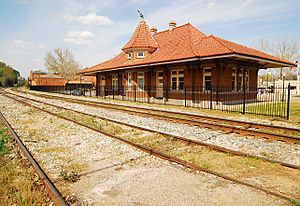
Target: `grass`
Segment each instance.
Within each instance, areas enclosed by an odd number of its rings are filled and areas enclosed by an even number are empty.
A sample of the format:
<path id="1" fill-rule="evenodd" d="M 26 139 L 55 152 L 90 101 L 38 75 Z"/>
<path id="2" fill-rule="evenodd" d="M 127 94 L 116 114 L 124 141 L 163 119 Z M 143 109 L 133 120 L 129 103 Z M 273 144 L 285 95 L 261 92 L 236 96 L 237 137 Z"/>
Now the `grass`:
<path id="1" fill-rule="evenodd" d="M 25 206 L 34 205 L 46 205 L 50 202 L 44 190 L 38 181 L 34 179 L 35 175 L 33 170 L 30 165 L 19 156 L 17 151 L 12 147 L 12 138 L 4 124 L 0 121 L 0 187 L 0 205 L 21 205 Z M 12 154 L 15 156 L 13 158 L 8 156 L 7 154 Z"/>
<path id="2" fill-rule="evenodd" d="M 290 121 L 299 125 L 300 123 L 300 103 L 296 102 L 292 102 L 290 106 Z"/>
<path id="3" fill-rule="evenodd" d="M 7 144 L 7 143 L 11 138 L 7 131 L 8 130 L 6 130 L 4 125 L 0 125 L 0 157 L 1 157 L 9 153 L 10 153 L 10 149 Z"/>
<path id="4" fill-rule="evenodd" d="M 85 125 L 87 125 L 102 131 L 114 135 L 119 135 L 128 131 L 119 125 L 115 123 L 110 122 L 86 115 L 85 115 L 70 111 L 66 111 L 62 110 L 58 114 L 79 122 Z"/>
<path id="5" fill-rule="evenodd" d="M 216 152 L 202 146 L 194 145 L 188 145 L 167 136 L 156 134 L 152 135 L 136 137 L 131 136 L 125 137 L 141 145 L 143 145 L 162 152 L 174 157 L 178 158 L 215 172 L 252 183 L 251 180 L 254 178 L 262 181 L 254 184 L 273 189 L 292 195 L 296 198 L 299 194 L 298 187 L 300 183 L 299 172 L 295 170 L 291 170 L 278 164 L 268 162 L 258 158 L 253 158 L 233 155 L 226 153 Z M 286 176 L 289 176 L 290 179 L 287 183 Z"/>
<path id="6" fill-rule="evenodd" d="M 64 181 L 69 182 L 75 182 L 79 180 L 80 178 L 79 173 L 80 173 L 87 170 L 87 165 L 85 164 L 81 164 L 77 162 L 73 163 L 70 164 L 66 165 L 65 165 L 61 167 L 60 175 L 59 175 Z"/>
<path id="7" fill-rule="evenodd" d="M 68 147 L 61 147 L 57 146 L 59 147 L 45 147 L 39 150 L 39 152 L 48 153 L 53 153 L 66 152 L 71 149 Z"/>
<path id="8" fill-rule="evenodd" d="M 290 170 L 280 165 L 268 162 L 255 158 L 236 156 L 225 153 L 215 152 L 201 146 L 188 146 L 179 141 L 173 139 L 163 135 L 153 134 L 146 136 L 144 132 L 143 133 L 135 132 L 131 129 L 127 131 L 116 124 L 106 121 L 100 120 L 96 118 L 83 115 L 68 111 L 68 112 L 63 111 L 59 113 L 90 126 L 97 128 L 110 134 L 119 135 L 125 134 L 129 131 L 133 135 L 128 135 L 124 137 L 142 145 L 155 149 L 186 161 L 200 166 L 222 174 L 237 178 L 252 183 L 253 178 L 260 180 L 262 182 L 254 183 L 259 185 L 296 196 L 299 195 L 298 185 L 300 185 L 299 172 L 294 170 Z M 66 170 L 62 170 L 61 176 L 67 181 L 76 181 L 77 172 L 73 170 Z M 221 113 L 224 114 L 226 113 L 219 111 L 209 111 L 215 114 Z M 287 184 L 286 180 L 286 176 L 290 177 Z M 291 112 L 296 110 L 292 110 L 293 106 L 291 106 Z M 276 177 L 276 181 L 272 180 Z"/>
<path id="9" fill-rule="evenodd" d="M 109 134 L 120 136 L 140 144 L 162 152 L 186 161 L 216 172 L 236 178 L 246 181 L 250 181 L 254 178 L 262 179 L 263 182 L 257 184 L 287 193 L 291 191 L 294 195 L 298 195 L 297 189 L 294 192 L 293 188 L 299 188 L 300 183 L 300 179 L 296 176 L 300 175 L 298 171 L 288 171 L 285 167 L 256 158 L 237 156 L 226 153 L 216 152 L 202 146 L 196 145 L 188 145 L 171 137 L 164 135 L 142 132 L 140 130 L 128 129 L 115 123 L 84 115 L 69 111 L 61 110 L 58 114 L 71 118 L 84 124 L 101 130 Z M 73 169 L 65 169 L 61 171 L 61 177 L 66 181 L 72 182 L 78 180 L 78 172 Z M 286 173 L 291 177 L 289 184 L 286 184 Z M 276 182 L 272 181 L 276 176 Z"/>

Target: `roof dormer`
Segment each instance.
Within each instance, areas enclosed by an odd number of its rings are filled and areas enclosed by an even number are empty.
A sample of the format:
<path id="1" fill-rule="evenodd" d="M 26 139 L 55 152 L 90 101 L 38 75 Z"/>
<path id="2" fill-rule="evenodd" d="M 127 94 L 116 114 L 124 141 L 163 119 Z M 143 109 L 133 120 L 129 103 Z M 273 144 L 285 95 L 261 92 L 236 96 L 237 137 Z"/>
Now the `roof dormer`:
<path id="1" fill-rule="evenodd" d="M 123 51 L 127 53 L 127 60 L 128 58 L 128 54 L 131 53 L 131 55 L 136 52 L 137 56 L 136 57 L 137 59 L 146 57 L 145 56 L 145 52 L 153 53 L 158 47 L 158 44 L 151 33 L 149 27 L 145 21 L 143 17 L 142 17 L 133 34 L 131 38 L 128 42 L 122 49 Z M 143 53 L 144 55 L 141 54 Z"/>

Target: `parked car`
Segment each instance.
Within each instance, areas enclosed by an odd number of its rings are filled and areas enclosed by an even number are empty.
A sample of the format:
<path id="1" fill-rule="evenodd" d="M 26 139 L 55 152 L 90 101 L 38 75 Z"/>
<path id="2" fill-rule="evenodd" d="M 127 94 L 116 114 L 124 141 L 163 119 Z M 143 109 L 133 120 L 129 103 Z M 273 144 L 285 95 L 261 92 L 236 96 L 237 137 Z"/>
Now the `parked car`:
<path id="1" fill-rule="evenodd" d="M 81 90 L 77 89 L 72 91 L 71 90 L 71 95 L 83 95 L 83 92 Z"/>
<path id="2" fill-rule="evenodd" d="M 267 88 L 263 87 L 258 87 L 257 90 L 257 94 L 263 94 L 267 93 Z"/>

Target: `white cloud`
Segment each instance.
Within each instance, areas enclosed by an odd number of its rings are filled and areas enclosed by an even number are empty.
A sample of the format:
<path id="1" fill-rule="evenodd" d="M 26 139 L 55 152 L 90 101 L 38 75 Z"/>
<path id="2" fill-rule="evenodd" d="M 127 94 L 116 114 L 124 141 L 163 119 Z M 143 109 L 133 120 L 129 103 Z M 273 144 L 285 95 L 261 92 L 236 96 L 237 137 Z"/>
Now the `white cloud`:
<path id="1" fill-rule="evenodd" d="M 65 42 L 79 44 L 91 43 L 94 38 L 95 37 L 94 34 L 88 31 L 77 32 L 75 31 L 70 31 L 65 35 L 64 40 Z"/>
<path id="2" fill-rule="evenodd" d="M 95 13 L 90 13 L 84 16 L 74 16 L 68 15 L 64 16 L 64 19 L 69 22 L 77 22 L 82 24 L 91 25 L 105 25 L 112 24 L 112 21 L 106 16 L 100 16 Z"/>
<path id="3" fill-rule="evenodd" d="M 36 50 L 48 50 L 48 47 L 47 46 L 43 44 L 39 44 L 29 41 L 25 41 L 18 39 L 14 40 L 13 40 L 12 44 L 12 48 L 16 50 L 28 50 L 26 51 L 31 50 L 29 51 Z"/>

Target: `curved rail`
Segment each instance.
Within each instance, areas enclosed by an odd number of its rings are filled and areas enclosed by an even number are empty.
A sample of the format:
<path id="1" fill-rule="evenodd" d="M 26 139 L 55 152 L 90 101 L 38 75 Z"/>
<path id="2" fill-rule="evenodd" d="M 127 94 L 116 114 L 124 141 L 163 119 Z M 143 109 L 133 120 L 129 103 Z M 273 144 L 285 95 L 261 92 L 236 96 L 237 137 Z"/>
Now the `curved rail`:
<path id="1" fill-rule="evenodd" d="M 297 144 L 300 144 L 300 129 L 296 128 L 286 127 L 249 122 L 234 120 L 225 119 L 216 117 L 210 117 L 201 115 L 191 114 L 180 112 L 168 111 L 164 110 L 144 108 L 133 106 L 126 105 L 128 106 L 110 103 L 98 102 L 86 100 L 82 100 L 57 96 L 42 94 L 32 94 L 32 95 L 51 98 L 56 99 L 63 99 L 70 102 L 77 103 L 89 106 L 111 109 L 129 113 L 133 113 L 142 115 L 146 116 L 150 116 L 162 119 L 169 121 L 175 122 L 212 129 L 224 131 L 228 133 L 236 133 L 242 135 L 247 135 L 261 138 L 266 139 L 271 139 L 283 142 L 289 142 Z M 299 134 L 299 136 L 291 136 L 283 134 L 272 133 L 261 130 L 277 131 L 281 130 L 285 132 L 291 132 Z M 189 118 L 180 118 L 172 116 L 168 116 L 166 114 L 179 115 Z M 158 112 L 162 114 L 152 113 L 154 112 Z M 148 111 L 146 113 L 142 111 Z M 254 130 L 259 128 L 260 130 Z"/>
<path id="2" fill-rule="evenodd" d="M 27 148 L 22 141 L 15 132 L 10 124 L 1 112 L 0 113 L 0 117 L 3 121 L 9 130 L 13 137 L 16 142 L 34 169 L 45 186 L 49 196 L 55 205 L 63 206 L 67 206 L 68 205 L 65 201 L 61 194 L 50 179 L 45 173 L 38 163 L 28 150 Z"/>
<path id="3" fill-rule="evenodd" d="M 287 167 L 300 170 L 300 166 L 295 165 L 280 161 L 274 160 L 269 158 L 258 156 L 253 155 L 248 153 L 238 151 L 215 145 L 196 140 L 194 140 L 176 135 L 174 135 L 167 133 L 143 127 L 130 124 L 115 120 L 86 113 L 56 105 L 33 99 L 10 93 L 10 95 L 12 95 L 31 101 L 54 107 L 59 109 L 63 109 L 69 111 L 78 113 L 84 115 L 100 119 L 105 121 L 109 121 L 115 123 L 141 130 L 155 133 L 163 135 L 166 135 L 173 138 L 187 143 L 188 144 L 193 144 L 207 147 L 211 149 L 219 152 L 228 153 L 239 156 L 244 156 L 254 158 L 258 158 L 272 163 L 276 163 L 281 165 Z M 9 96 L 5 95 L 6 96 L 22 103 L 23 102 L 19 100 Z M 40 108 L 32 105 L 31 106 L 36 108 L 38 109 Z M 48 112 L 45 110 L 41 110 L 46 112 Z"/>
<path id="4" fill-rule="evenodd" d="M 129 140 L 111 134 L 100 130 L 90 126 L 71 119 L 51 112 L 21 100 L 11 97 L 9 97 L 22 104 L 25 105 L 35 108 L 39 110 L 68 121 L 87 128 L 104 135 L 112 138 L 117 139 L 130 145 L 134 147 L 151 155 L 176 163 L 195 170 L 211 174 L 229 181 L 246 186 L 252 188 L 256 189 L 270 195 L 286 200 L 293 203 L 296 203 L 300 200 L 297 200 L 280 193 L 271 191 L 262 187 L 236 179 L 232 177 L 204 168 L 194 164 L 175 157 L 169 155 L 154 149 L 148 147 L 143 145 L 138 144 Z"/>

